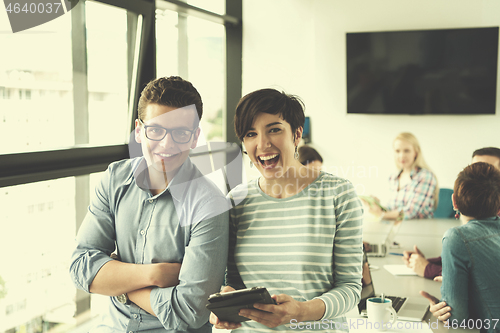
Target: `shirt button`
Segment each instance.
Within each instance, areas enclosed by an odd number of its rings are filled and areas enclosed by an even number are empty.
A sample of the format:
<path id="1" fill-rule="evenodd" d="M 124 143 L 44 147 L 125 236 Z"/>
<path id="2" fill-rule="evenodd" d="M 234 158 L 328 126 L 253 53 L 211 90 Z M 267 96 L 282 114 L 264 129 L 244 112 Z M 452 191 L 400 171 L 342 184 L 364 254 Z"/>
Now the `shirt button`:
<path id="1" fill-rule="evenodd" d="M 145 233 L 144 229 L 143 231 L 142 229 L 140 232 L 141 235 L 144 235 Z"/>
<path id="2" fill-rule="evenodd" d="M 153 203 L 153 199 L 149 199 L 149 203 Z"/>
<path id="3" fill-rule="evenodd" d="M 136 314 L 135 313 L 133 317 L 136 319 L 138 318 L 138 315 Z"/>

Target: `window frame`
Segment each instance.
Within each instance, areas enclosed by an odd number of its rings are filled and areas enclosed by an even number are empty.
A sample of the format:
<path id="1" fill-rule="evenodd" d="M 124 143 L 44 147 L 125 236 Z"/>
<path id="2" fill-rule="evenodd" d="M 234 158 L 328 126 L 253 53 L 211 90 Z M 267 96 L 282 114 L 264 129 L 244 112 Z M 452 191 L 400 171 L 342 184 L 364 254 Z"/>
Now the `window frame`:
<path id="1" fill-rule="evenodd" d="M 5 187 L 71 176 L 77 176 L 84 175 L 105 170 L 111 162 L 129 158 L 129 142 L 117 145 L 96 146 L 76 144 L 72 147 L 59 149 L 22 153 L 0 154 L 0 188 Z M 226 15 L 215 14 L 180 1 L 174 0 L 163 0 L 189 13 L 224 22 L 226 30 L 226 115 L 225 120 L 227 137 L 226 141 L 240 143 L 234 133 L 232 120 L 234 116 L 234 110 L 241 96 L 241 87 L 242 67 L 241 63 L 242 49 L 242 0 L 226 0 Z M 124 9 L 143 16 L 136 76 L 131 78 L 132 82 L 129 110 L 130 124 L 130 132 L 134 129 L 134 121 L 137 117 L 137 106 L 141 91 L 147 82 L 155 78 L 156 72 L 155 0 L 94 0 L 94 1 Z M 72 47 L 74 48 L 75 33 L 79 35 L 81 44 L 81 37 L 85 35 L 85 25 L 73 25 L 73 29 L 79 29 L 73 34 Z M 78 60 L 73 59 L 74 66 L 82 66 L 86 69 L 86 58 Z M 87 109 L 83 116 L 89 117 Z M 79 98 L 87 98 L 88 94 Z M 74 96 L 73 103 L 77 103 Z"/>
<path id="2" fill-rule="evenodd" d="M 0 188 L 75 176 L 75 218 L 77 231 L 86 214 L 90 199 L 89 186 L 89 174 L 104 171 L 114 161 L 130 158 L 129 149 L 137 149 L 133 136 L 125 137 L 124 144 L 100 145 L 79 144 L 79 142 L 88 142 L 88 128 L 76 124 L 88 123 L 88 91 L 86 76 L 77 80 L 73 79 L 74 85 L 73 107 L 75 111 L 75 146 L 65 148 L 19 153 L 0 154 Z M 241 97 L 242 75 L 242 0 L 226 0 L 226 16 L 212 13 L 177 0 L 163 0 L 174 5 L 180 11 L 224 24 L 226 32 L 226 81 L 225 111 L 226 142 L 240 143 L 234 132 L 233 121 L 236 105 Z M 128 53 L 129 58 L 138 54 L 136 66 L 129 77 L 130 87 L 128 118 L 130 128 L 124 128 L 124 133 L 133 131 L 137 112 L 137 107 L 141 91 L 148 82 L 156 77 L 156 42 L 155 23 L 156 5 L 155 0 L 93 0 L 93 1 L 117 7 L 142 16 L 142 26 L 140 38 L 140 48 L 137 53 Z M 84 8 L 78 12 L 78 8 L 73 8 L 70 14 L 72 18 L 72 37 L 73 71 L 87 73 L 85 12 Z M 76 307 L 75 315 L 85 317 L 91 306 L 90 295 L 77 289 L 75 301 Z M 232 160 L 239 150 L 233 145 L 226 150 L 228 160 Z M 133 40 L 134 36 L 128 35 L 129 41 Z M 236 167 L 243 169 L 241 163 Z"/>

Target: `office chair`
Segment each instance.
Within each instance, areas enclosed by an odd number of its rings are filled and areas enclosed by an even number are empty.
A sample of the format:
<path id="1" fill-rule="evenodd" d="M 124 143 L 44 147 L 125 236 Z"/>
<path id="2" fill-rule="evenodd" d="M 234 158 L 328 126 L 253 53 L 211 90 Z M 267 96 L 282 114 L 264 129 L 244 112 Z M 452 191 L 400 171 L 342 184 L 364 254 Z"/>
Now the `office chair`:
<path id="1" fill-rule="evenodd" d="M 454 217 L 455 213 L 453 208 L 451 196 L 453 192 L 453 190 L 452 189 L 444 188 L 440 188 L 439 193 L 439 203 L 437 207 L 434 212 L 434 218 L 449 218 Z"/>

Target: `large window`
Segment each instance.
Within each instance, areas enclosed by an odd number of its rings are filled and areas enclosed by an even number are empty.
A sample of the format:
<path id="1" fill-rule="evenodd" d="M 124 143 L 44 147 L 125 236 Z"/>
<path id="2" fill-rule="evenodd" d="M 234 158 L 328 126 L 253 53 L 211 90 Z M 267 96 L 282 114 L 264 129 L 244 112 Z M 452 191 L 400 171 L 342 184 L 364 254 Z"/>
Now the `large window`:
<path id="1" fill-rule="evenodd" d="M 73 10 L 78 11 L 73 17 L 84 13 L 86 29 L 72 29 L 72 15 L 68 14 L 27 31 L 14 34 L 0 34 L 0 43 L 7 52 L 0 52 L 0 139 L 4 144 L 0 145 L 0 154 L 39 151 L 72 146 L 76 144 L 89 144 L 98 145 L 126 143 L 128 126 L 130 122 L 129 105 L 130 92 L 134 90 L 129 79 L 130 72 L 138 60 L 128 56 L 136 47 L 135 42 L 130 45 L 128 36 L 135 36 L 137 27 L 127 25 L 131 15 L 136 24 L 139 16 L 127 12 L 127 10 L 92 1 L 86 1 L 78 4 Z M 78 34 L 87 39 L 80 42 L 71 38 Z M 85 101 L 74 95 L 73 90 L 84 94 Z M 2 31 L 9 30 L 8 22 L 3 21 Z"/>
<path id="2" fill-rule="evenodd" d="M 224 120 L 225 110 L 225 71 L 226 67 L 225 52 L 225 30 L 223 22 L 219 23 L 201 17 L 187 15 L 183 12 L 173 11 L 167 1 L 157 0 L 156 19 L 157 77 L 176 75 L 191 81 L 200 93 L 203 100 L 203 117 L 201 122 L 202 136 L 202 141 L 225 141 L 226 137 Z M 221 5 L 221 1 L 214 1 L 214 5 Z"/>
<path id="3" fill-rule="evenodd" d="M 147 82 L 157 76 L 180 75 L 193 82 L 204 99 L 204 116 L 201 124 L 206 140 L 225 141 L 227 132 L 226 109 L 233 109 L 241 94 L 241 30 L 240 19 L 241 1 L 230 1 L 237 18 L 225 16 L 225 0 L 175 2 L 169 7 L 159 6 L 155 12 L 156 3 L 152 0 L 80 0 L 72 10 L 57 19 L 23 32 L 11 34 L 7 14 L 0 9 L 0 91 L 0 216 L 2 229 L 0 240 L 0 332 L 69 332 L 76 328 L 82 332 L 92 325 L 92 318 L 101 313 L 107 297 L 89 295 L 74 288 L 68 274 L 69 259 L 74 245 L 74 237 L 87 211 L 88 204 L 101 173 L 111 161 L 128 158 L 128 141 L 135 117 L 139 93 Z M 230 59 L 237 65 L 228 71 Z"/>
<path id="4" fill-rule="evenodd" d="M 0 154 L 14 153 L 45 150 L 70 146 L 74 146 L 73 77 L 71 31 L 71 15 L 64 15 L 59 18 L 24 32 L 14 34 L 0 33 L 0 44 L 3 50 L 0 55 L 0 112 Z M 6 16 L 0 22 L 0 31 L 10 31 L 9 21 Z"/>
<path id="5" fill-rule="evenodd" d="M 2 223 L 2 234 L 0 242 L 0 253 L 2 253 L 2 263 L 0 267 L 0 276 L 5 285 L 5 293 L 0 300 L 0 332 L 26 329 L 26 331 L 37 332 L 48 329 L 56 323 L 69 322 L 74 316 L 74 288 L 68 276 L 68 260 L 71 253 L 75 231 L 75 183 L 74 176 L 60 179 L 7 187 L 0 189 L 0 219 Z"/>
<path id="6" fill-rule="evenodd" d="M 186 2 L 191 5 L 217 14 L 224 15 L 226 12 L 226 4 L 224 0 L 209 0 L 211 1 L 203 0 L 187 0 Z"/>
<path id="7" fill-rule="evenodd" d="M 130 15 L 127 10 L 87 0 L 85 13 L 87 49 L 88 112 L 89 118 L 89 143 L 96 145 L 125 143 L 130 120 L 128 110 L 130 84 L 129 79 L 131 65 L 127 56 L 136 45 L 129 45 L 127 37 L 135 32 L 132 27 L 127 27 L 127 20 Z M 138 17 L 134 17 L 135 22 Z"/>
<path id="8" fill-rule="evenodd" d="M 4 12 L 0 18 L 0 44 L 3 50 L 0 54 L 0 188 L 0 218 L 2 229 L 0 240 L 1 261 L 0 268 L 0 332 L 26 332 L 69 331 L 80 323 L 97 314 L 90 309 L 91 300 L 89 295 L 76 291 L 69 277 L 68 270 L 76 232 L 84 216 L 98 176 L 90 176 L 92 172 L 101 170 L 114 159 L 129 157 L 125 154 L 133 116 L 133 107 L 139 86 L 137 79 L 140 69 L 140 47 L 144 39 L 145 13 L 134 8 L 111 6 L 112 1 L 80 1 L 71 11 L 54 20 L 31 29 L 13 34 L 5 33 L 10 30 L 9 22 Z"/>

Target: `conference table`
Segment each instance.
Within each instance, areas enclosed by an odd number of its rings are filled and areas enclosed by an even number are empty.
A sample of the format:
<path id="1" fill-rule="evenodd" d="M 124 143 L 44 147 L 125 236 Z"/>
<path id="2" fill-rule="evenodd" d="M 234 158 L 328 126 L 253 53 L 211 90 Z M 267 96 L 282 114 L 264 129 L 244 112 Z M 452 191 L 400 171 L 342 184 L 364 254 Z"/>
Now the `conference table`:
<path id="1" fill-rule="evenodd" d="M 394 275 L 385 269 L 383 265 L 403 265 L 402 257 L 388 254 L 384 257 L 369 257 L 370 270 L 377 295 L 383 294 L 393 296 L 401 296 L 411 298 L 413 303 L 420 303 L 428 306 L 430 302 L 419 294 L 420 289 L 426 291 L 437 298 L 441 297 L 440 291 L 441 283 L 414 275 Z M 412 250 L 415 244 L 427 258 L 440 256 L 443 236 L 447 229 L 460 225 L 461 221 L 454 219 L 421 219 L 419 220 L 407 220 L 403 221 L 395 227 L 397 231 L 393 240 L 396 244 L 389 248 L 388 252 L 401 253 L 405 250 Z M 392 329 L 385 332 L 403 332 L 407 333 L 420 332 L 479 332 L 479 330 L 471 330 L 459 328 L 451 329 L 446 328 L 428 310 L 423 320 L 423 325 L 419 326 L 406 321 L 403 329 Z M 393 222 L 387 221 L 365 221 L 363 231 L 363 240 L 368 242 L 384 238 L 393 226 Z M 346 318 L 351 322 L 367 321 L 360 316 L 357 307 L 346 314 Z M 372 331 L 366 329 L 361 325 L 355 325 L 357 329 L 350 329 L 352 333 Z M 212 330 L 219 333 L 226 330 Z"/>
<path id="2" fill-rule="evenodd" d="M 419 294 L 420 289 L 425 291 L 439 299 L 441 283 L 414 275 L 394 275 L 385 269 L 383 265 L 402 265 L 403 261 L 401 256 L 388 254 L 384 257 L 372 257 L 368 258 L 371 268 L 371 274 L 377 295 L 383 293 L 387 295 L 402 296 L 411 298 L 413 303 L 429 304 L 428 300 Z M 412 250 L 415 244 L 427 258 L 440 256 L 442 245 L 442 238 L 447 229 L 461 225 L 460 220 L 452 219 L 422 219 L 418 220 L 405 220 L 395 227 L 397 231 L 392 245 L 387 252 L 401 253 L 405 250 Z M 393 222 L 385 221 L 365 222 L 363 237 L 364 241 L 379 239 L 387 234 L 388 230 L 393 227 Z M 457 329 L 449 330 L 428 311 L 423 320 L 433 332 L 479 332 L 479 330 Z M 350 311 L 348 317 L 355 318 L 360 316 L 355 311 Z M 389 330 L 386 332 L 409 332 L 404 328 L 403 330 Z"/>

